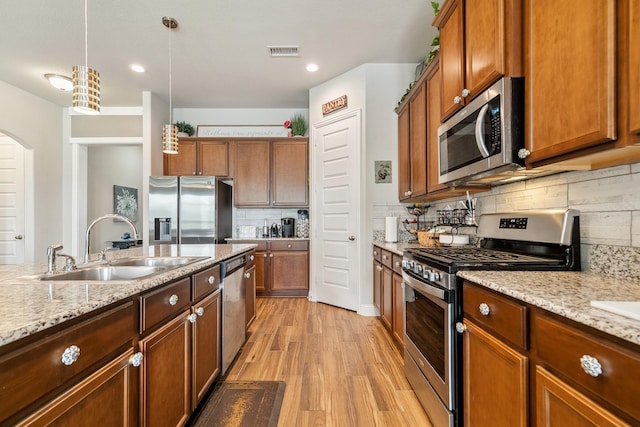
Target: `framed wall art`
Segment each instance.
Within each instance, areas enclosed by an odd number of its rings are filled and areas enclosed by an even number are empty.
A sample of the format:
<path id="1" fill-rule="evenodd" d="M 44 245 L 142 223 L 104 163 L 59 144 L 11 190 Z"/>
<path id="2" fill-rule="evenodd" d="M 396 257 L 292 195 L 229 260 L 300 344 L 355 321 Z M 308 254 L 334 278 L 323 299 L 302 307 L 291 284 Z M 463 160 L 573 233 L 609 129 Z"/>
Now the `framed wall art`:
<path id="1" fill-rule="evenodd" d="M 113 190 L 113 213 L 124 216 L 133 222 L 136 222 L 138 218 L 138 190 L 135 188 L 126 187 L 124 186 L 114 185 Z"/>

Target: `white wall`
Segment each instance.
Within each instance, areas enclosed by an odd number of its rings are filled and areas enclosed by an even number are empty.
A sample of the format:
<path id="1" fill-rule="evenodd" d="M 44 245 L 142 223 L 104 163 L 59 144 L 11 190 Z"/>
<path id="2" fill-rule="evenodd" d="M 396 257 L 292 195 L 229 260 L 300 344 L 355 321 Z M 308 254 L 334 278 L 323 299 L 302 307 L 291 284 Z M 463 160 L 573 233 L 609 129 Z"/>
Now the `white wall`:
<path id="1" fill-rule="evenodd" d="M 193 126 L 197 130 L 197 125 L 283 125 L 286 120 L 290 120 L 295 113 L 301 113 L 308 120 L 308 111 L 304 109 L 210 109 L 182 108 L 184 109 L 174 109 L 173 116 L 174 122 L 185 121 Z"/>
<path id="2" fill-rule="evenodd" d="M 346 94 L 348 107 L 330 114 L 327 118 L 349 111 L 362 110 L 362 134 L 360 172 L 361 190 L 359 195 L 360 207 L 359 218 L 360 226 L 358 243 L 359 289 L 359 313 L 371 313 L 373 305 L 372 271 L 369 259 L 373 237 L 371 232 L 374 203 L 397 203 L 397 117 L 394 107 L 414 77 L 416 64 L 365 64 L 310 90 L 310 127 L 323 121 L 321 105 Z M 374 160 L 392 160 L 392 184 L 375 184 L 374 175 Z M 313 227 L 313 212 L 310 213 Z"/>
<path id="3" fill-rule="evenodd" d="M 0 81 L 0 130 L 27 148 L 33 150 L 34 162 L 34 170 L 32 180 L 34 188 L 33 207 L 33 233 L 34 241 L 33 260 L 38 261 L 46 260 L 46 247 L 52 244 L 62 242 L 63 230 L 62 205 L 63 201 L 62 182 L 63 159 L 62 154 L 62 108 L 17 88 Z M 29 260 L 29 255 L 24 256 Z"/>

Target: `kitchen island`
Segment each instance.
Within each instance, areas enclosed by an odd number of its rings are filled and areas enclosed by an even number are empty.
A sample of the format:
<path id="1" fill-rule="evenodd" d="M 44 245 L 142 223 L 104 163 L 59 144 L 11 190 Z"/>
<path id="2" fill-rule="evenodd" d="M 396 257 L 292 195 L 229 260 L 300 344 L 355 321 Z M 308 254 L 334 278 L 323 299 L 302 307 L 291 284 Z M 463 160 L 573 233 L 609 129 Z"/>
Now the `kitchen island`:
<path id="1" fill-rule="evenodd" d="M 94 424 L 113 425 L 184 425 L 220 373 L 222 266 L 227 259 L 249 253 L 256 245 L 161 245 L 110 252 L 108 262 L 129 262 L 137 258 L 159 258 L 154 262 L 185 260 L 189 262 L 148 276 L 130 280 L 88 281 L 51 280 L 41 276 L 47 267 L 43 264 L 2 267 L 0 323 L 0 398 L 4 403 L 0 408 L 0 424 L 23 425 L 41 425 L 55 422 L 70 425 Z"/>

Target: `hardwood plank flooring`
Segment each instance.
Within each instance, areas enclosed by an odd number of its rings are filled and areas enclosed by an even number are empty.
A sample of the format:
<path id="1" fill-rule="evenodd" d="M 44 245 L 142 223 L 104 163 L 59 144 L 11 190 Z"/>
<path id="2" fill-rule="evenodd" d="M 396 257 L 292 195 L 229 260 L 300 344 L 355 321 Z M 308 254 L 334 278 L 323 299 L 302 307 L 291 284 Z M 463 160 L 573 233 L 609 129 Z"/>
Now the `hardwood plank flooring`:
<path id="1" fill-rule="evenodd" d="M 361 316 L 353 312 L 321 303 L 310 302 L 305 298 L 258 298 L 257 303 L 257 316 L 249 330 L 249 336 L 235 363 L 227 374 L 226 379 L 244 381 L 260 380 L 285 381 L 286 385 L 278 426 L 422 426 L 431 427 L 429 420 L 404 376 L 402 354 L 395 345 L 390 334 L 377 318 Z"/>

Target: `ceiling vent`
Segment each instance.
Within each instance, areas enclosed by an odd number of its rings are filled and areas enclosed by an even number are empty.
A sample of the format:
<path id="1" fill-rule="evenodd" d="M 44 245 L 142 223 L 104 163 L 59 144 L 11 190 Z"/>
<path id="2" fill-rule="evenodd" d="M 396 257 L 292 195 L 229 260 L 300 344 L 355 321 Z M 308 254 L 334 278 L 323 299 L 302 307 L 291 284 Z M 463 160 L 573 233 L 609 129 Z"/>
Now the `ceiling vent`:
<path id="1" fill-rule="evenodd" d="M 269 52 L 270 57 L 299 57 L 298 46 L 268 46 Z"/>

